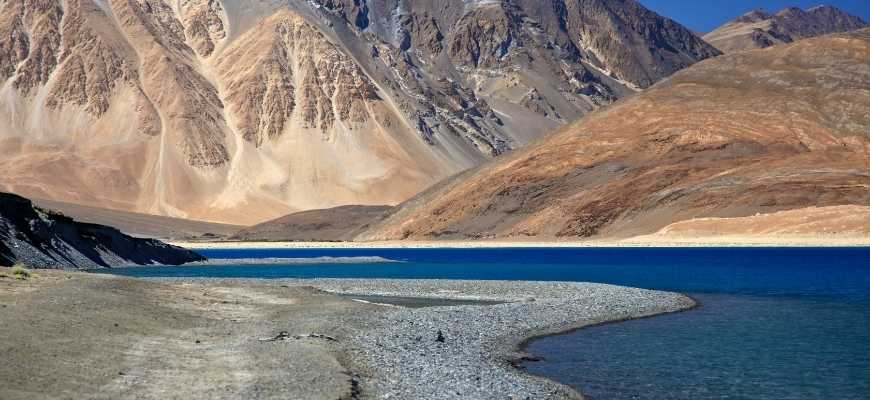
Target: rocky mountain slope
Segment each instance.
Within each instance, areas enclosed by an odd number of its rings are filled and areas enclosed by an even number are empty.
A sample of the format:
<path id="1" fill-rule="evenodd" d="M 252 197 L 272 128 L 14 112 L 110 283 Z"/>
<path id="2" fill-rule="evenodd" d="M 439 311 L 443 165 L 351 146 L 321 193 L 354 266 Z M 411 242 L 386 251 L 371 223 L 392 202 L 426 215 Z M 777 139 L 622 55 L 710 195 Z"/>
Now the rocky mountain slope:
<path id="1" fill-rule="evenodd" d="M 77 222 L 63 215 L 35 207 L 30 200 L 12 194 L 0 193 L 0 265 L 10 265 L 20 262 L 36 268 L 69 269 L 84 269 L 153 264 L 174 265 L 205 260 L 202 256 L 191 251 L 179 248 L 152 239 L 137 239 L 123 234 L 116 229 L 104 226 Z"/>
<path id="2" fill-rule="evenodd" d="M 445 182 L 402 205 L 382 223 L 358 238 L 362 240 L 384 239 L 487 238 L 516 239 L 578 239 L 594 237 L 618 238 L 653 233 L 673 223 L 698 218 L 733 218 L 815 207 L 853 205 L 870 207 L 870 28 L 856 32 L 810 39 L 762 50 L 735 53 L 699 63 L 638 95 L 589 116 L 538 143 Z"/>
<path id="3" fill-rule="evenodd" d="M 518 147 L 586 113 L 719 52 L 681 26 L 629 0 L 308 0 L 10 0 L 0 1 L 0 155 L 0 188 L 34 197 L 121 210 L 248 225 L 296 211 L 350 204 L 397 204 L 441 179 Z"/>
<path id="4" fill-rule="evenodd" d="M 847 32 L 870 26 L 859 17 L 847 13 L 833 6 L 818 6 L 805 10 L 794 7 L 787 8 L 775 14 L 768 14 L 760 10 L 750 12 L 726 24 L 703 37 L 706 41 L 725 53 L 768 47 L 783 43 L 789 43 L 802 39 L 833 33 Z"/>

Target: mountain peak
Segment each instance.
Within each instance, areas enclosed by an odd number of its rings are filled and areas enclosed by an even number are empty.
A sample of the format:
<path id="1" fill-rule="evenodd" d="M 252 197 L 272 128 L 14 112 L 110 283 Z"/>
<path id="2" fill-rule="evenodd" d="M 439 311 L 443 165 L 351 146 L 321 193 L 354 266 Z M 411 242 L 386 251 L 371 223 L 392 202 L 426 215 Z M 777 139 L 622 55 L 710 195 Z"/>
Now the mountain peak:
<path id="1" fill-rule="evenodd" d="M 0 187 L 38 198 L 184 218 L 250 225 L 293 212 L 352 204 L 397 204 L 438 181 L 524 145 L 592 111 L 649 86 L 679 70 L 720 53 L 683 26 L 649 11 L 634 1 L 584 0 L 435 0 L 369 1 L 350 0 L 268 1 L 214 0 L 148 0 L 128 1 L 0 0 L 0 79 L 9 82 L 0 103 Z"/>
<path id="2" fill-rule="evenodd" d="M 869 176 L 855 173 L 856 167 L 869 165 L 870 95 L 870 79 L 870 29 L 821 37 L 761 50 L 724 55 L 686 69 L 644 91 L 609 108 L 594 113 L 506 159 L 496 159 L 456 180 L 450 180 L 396 208 L 389 216 L 358 237 L 362 240 L 470 240 L 474 239 L 546 241 L 588 238 L 617 239 L 656 232 L 679 221 L 700 221 L 709 218 L 742 218 L 790 210 L 798 221 L 815 213 L 816 207 L 841 206 L 845 204 L 870 205 Z M 836 214 L 847 219 L 852 211 L 843 207 Z M 747 232 L 758 227 L 751 224 L 739 223 Z M 848 90 L 850 96 L 829 95 Z"/>
<path id="3" fill-rule="evenodd" d="M 762 21 L 770 19 L 772 16 L 766 12 L 762 9 L 755 9 L 743 15 L 735 20 L 737 22 L 744 22 L 749 23 Z"/>
<path id="4" fill-rule="evenodd" d="M 790 6 L 792 7 L 787 7 L 783 9 L 776 14 L 776 16 L 783 17 L 805 14 L 807 12 L 802 9 L 798 7 Z"/>
<path id="5" fill-rule="evenodd" d="M 728 23 L 704 36 L 705 40 L 719 49 L 726 53 L 751 49 L 769 47 L 775 45 L 832 33 L 846 32 L 856 30 L 869 25 L 860 18 L 830 5 L 819 5 L 804 10 L 797 7 L 788 7 L 772 15 L 756 10 L 746 14 Z"/>

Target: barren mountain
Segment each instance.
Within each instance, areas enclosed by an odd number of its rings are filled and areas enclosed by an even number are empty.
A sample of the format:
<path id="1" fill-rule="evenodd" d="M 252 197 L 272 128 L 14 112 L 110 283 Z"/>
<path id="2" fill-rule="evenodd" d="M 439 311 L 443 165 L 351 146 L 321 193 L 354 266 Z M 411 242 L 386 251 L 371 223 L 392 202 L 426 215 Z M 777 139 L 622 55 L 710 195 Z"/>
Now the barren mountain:
<path id="1" fill-rule="evenodd" d="M 861 29 L 869 25 L 860 18 L 849 14 L 835 7 L 829 6 L 819 6 L 804 10 L 794 7 L 787 8 L 776 14 L 771 15 L 759 10 L 752 11 L 728 23 L 703 37 L 706 41 L 725 53 L 769 47 L 777 44 L 793 42 L 802 39 L 820 36 L 825 34 L 846 32 Z"/>
<path id="2" fill-rule="evenodd" d="M 141 239 L 130 237 L 111 227 L 78 222 L 66 216 L 36 207 L 27 199 L 12 194 L 0 193 L 0 266 L 8 266 L 21 262 L 32 267 L 58 269 L 88 269 L 118 266 L 147 265 L 154 264 L 173 265 L 206 260 L 202 256 L 192 251 L 168 245 L 153 239 Z"/>
<path id="3" fill-rule="evenodd" d="M 699 63 L 638 95 L 590 115 L 534 145 L 453 178 L 400 206 L 390 217 L 359 239 L 503 238 L 551 238 L 574 239 L 594 237 L 618 238 L 653 233 L 676 222 L 700 218 L 734 218 L 814 207 L 850 205 L 870 206 L 870 28 L 856 32 L 810 39 L 762 50 L 735 53 Z"/>
<path id="4" fill-rule="evenodd" d="M 201 221 L 189 220 L 146 214 L 107 209 L 41 199 L 32 199 L 37 207 L 59 213 L 72 218 L 80 222 L 110 226 L 115 228 L 128 235 L 136 237 L 163 240 L 217 239 L 231 236 L 245 227 L 237 225 L 230 225 Z"/>
<path id="5" fill-rule="evenodd" d="M 349 204 L 396 204 L 441 179 L 518 147 L 563 124 L 718 52 L 685 28 L 628 0 L 516 0 L 494 1 L 435 0 L 0 0 L 0 188 L 34 197 L 127 211 L 240 224 L 258 223 L 290 212 Z"/>
<path id="6" fill-rule="evenodd" d="M 296 213 L 241 230 L 231 237 L 230 240 L 249 241 L 304 241 L 313 242 L 336 241 L 349 241 L 367 229 L 387 216 L 392 207 L 384 206 L 344 206 L 325 210 L 312 210 Z"/>

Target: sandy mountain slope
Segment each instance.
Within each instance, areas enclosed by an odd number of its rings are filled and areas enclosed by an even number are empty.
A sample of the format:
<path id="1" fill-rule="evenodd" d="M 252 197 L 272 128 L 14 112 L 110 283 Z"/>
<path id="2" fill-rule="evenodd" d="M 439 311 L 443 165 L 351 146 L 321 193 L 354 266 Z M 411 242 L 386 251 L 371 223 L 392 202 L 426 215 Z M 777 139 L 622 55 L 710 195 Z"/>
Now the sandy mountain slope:
<path id="1" fill-rule="evenodd" d="M 32 199 L 35 205 L 43 209 L 50 210 L 72 218 L 80 222 L 111 226 L 126 234 L 136 237 L 168 240 L 215 239 L 228 237 L 245 228 L 245 226 L 221 224 L 202 221 L 189 220 L 146 214 L 136 213 L 39 199 Z"/>
<path id="2" fill-rule="evenodd" d="M 0 0 L 0 188 L 38 198 L 134 212 L 248 225 L 302 210 L 350 204 L 396 204 L 438 181 L 520 146 L 565 123 L 718 52 L 683 27 L 630 1 L 582 0 L 512 1 L 418 0 L 175 0 Z"/>
<path id="3" fill-rule="evenodd" d="M 344 206 L 335 208 L 322 210 L 312 210 L 296 213 L 241 230 L 231 237 L 230 240 L 249 241 L 305 241 L 314 242 L 337 241 L 349 241 L 365 230 L 385 217 L 393 207 L 387 206 Z"/>
<path id="4" fill-rule="evenodd" d="M 677 222 L 668 226 L 653 234 L 631 238 L 630 241 L 644 243 L 778 243 L 784 244 L 803 243 L 816 244 L 820 243 L 855 244 L 867 245 L 870 241 L 870 206 L 848 206 L 810 207 L 736 218 L 701 218 Z"/>
<path id="5" fill-rule="evenodd" d="M 592 237 L 618 238 L 653 233 L 675 222 L 697 218 L 740 217 L 804 208 L 844 205 L 870 206 L 870 28 L 855 33 L 821 37 L 766 49 L 732 54 L 699 63 L 638 95 L 589 116 L 534 145 L 448 181 L 401 206 L 381 224 L 360 237 L 364 239 L 497 238 L 553 238 L 576 239 Z"/>
<path id="6" fill-rule="evenodd" d="M 725 53 L 769 47 L 777 44 L 793 42 L 797 40 L 835 33 L 847 32 L 870 26 L 859 17 L 847 13 L 833 6 L 819 6 L 804 10 L 794 7 L 787 8 L 773 15 L 758 10 L 750 12 L 716 29 L 703 37 L 706 41 Z"/>

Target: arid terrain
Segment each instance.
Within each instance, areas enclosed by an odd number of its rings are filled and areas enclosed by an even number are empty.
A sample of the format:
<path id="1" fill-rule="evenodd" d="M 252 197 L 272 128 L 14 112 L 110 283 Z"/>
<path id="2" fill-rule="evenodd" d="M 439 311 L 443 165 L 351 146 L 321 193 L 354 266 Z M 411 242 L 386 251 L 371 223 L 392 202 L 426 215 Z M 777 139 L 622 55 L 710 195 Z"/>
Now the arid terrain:
<path id="1" fill-rule="evenodd" d="M 597 284 L 516 282 L 379 280 L 146 280 L 77 272 L 42 271 L 24 280 L 11 278 L 8 268 L 0 268 L 0 350 L 5 355 L 0 367 L 0 398 L 11 400 L 41 398 L 148 399 L 369 399 L 394 398 L 449 399 L 500 399 L 504 398 L 579 399 L 577 391 L 552 381 L 522 373 L 510 364 L 521 356 L 517 347 L 527 336 L 687 309 L 696 305 L 690 298 L 678 294 Z M 401 297 L 412 308 L 358 301 L 357 295 Z"/>
<path id="2" fill-rule="evenodd" d="M 291 335 L 321 334 L 344 338 L 352 327 L 334 322 L 336 317 L 376 307 L 324 294 L 309 288 L 249 284 L 239 285 L 163 284 L 102 275 L 39 270 L 38 277 L 25 281 L 0 277 L 0 331 L 4 339 L 0 345 L 2 352 L 0 397 L 7 400 L 43 398 L 146 399 L 186 398 L 190 399 L 249 398 L 349 399 L 354 394 L 349 371 L 340 364 L 334 346 L 322 339 L 261 342 L 260 338 L 272 337 L 283 331 Z"/>
<path id="3" fill-rule="evenodd" d="M 167 240 L 201 239 L 199 240 L 217 239 L 230 236 L 245 228 L 244 226 L 223 224 L 167 217 L 155 215 L 129 212 L 40 199 L 32 199 L 37 206 L 60 213 L 81 222 L 111 226 L 131 236 Z"/>
<path id="4" fill-rule="evenodd" d="M 860 398 L 867 391 L 861 350 L 870 337 L 863 266 L 870 250 L 870 25 L 832 6 L 748 12 L 704 36 L 631 0 L 0 0 L 0 400 L 61 399 L 149 400 L 396 399 L 478 400 L 690 397 L 755 398 Z M 731 19 L 733 10 L 702 23 L 683 16 L 695 28 Z"/>
<path id="5" fill-rule="evenodd" d="M 813 207 L 870 205 L 870 94 L 870 29 L 853 33 L 833 35 L 755 51 L 737 53 L 702 62 L 623 102 L 589 116 L 534 145 L 439 185 L 404 204 L 384 221 L 360 237 L 364 240 L 500 239 L 529 240 L 624 238 L 654 233 L 674 223 L 699 218 L 737 218 Z"/>
<path id="6" fill-rule="evenodd" d="M 864 27 L 867 22 L 833 7 L 788 8 L 776 14 L 748 13 L 706 36 L 713 46 L 683 26 L 632 1 L 587 0 L 505 1 L 426 0 L 355 1 L 203 0 L 167 1 L 23 0 L 0 5 L 0 189 L 38 199 L 48 207 L 87 222 L 112 225 L 131 235 L 174 240 L 314 241 L 473 240 L 518 241 L 616 239 L 650 235 L 676 222 L 708 218 L 735 218 L 812 207 L 867 206 L 867 31 L 817 38 L 812 37 Z M 378 210 L 396 205 L 384 219 Z"/>
<path id="7" fill-rule="evenodd" d="M 862 29 L 870 25 L 859 17 L 847 13 L 835 7 L 826 5 L 822 5 L 803 10 L 796 7 L 789 7 L 772 15 L 760 10 L 751 11 L 703 36 L 703 39 L 725 53 L 771 47 L 776 45 L 833 33 L 840 33 Z"/>
<path id="8" fill-rule="evenodd" d="M 356 236 L 387 216 L 392 207 L 386 206 L 344 206 L 330 209 L 305 211 L 293 214 L 240 230 L 228 238 L 229 241 L 272 241 L 297 242 L 352 241 Z"/>
<path id="9" fill-rule="evenodd" d="M 0 189 L 30 197 L 132 212 L 250 226 L 298 211 L 348 205 L 395 205 L 442 179 L 521 146 L 582 115 L 643 88 L 691 64 L 720 53 L 684 27 L 633 2 L 560 0 L 528 1 L 409 0 L 366 2 L 347 0 L 281 1 L 277 0 L 15 0 L 0 4 Z"/>
<path id="10" fill-rule="evenodd" d="M 626 245 L 632 243 L 653 245 L 708 244 L 752 244 L 775 245 L 838 245 L 842 246 L 857 245 L 870 246 L 870 206 L 831 206 L 829 207 L 810 207 L 793 210 L 735 218 L 702 218 L 683 221 L 672 224 L 651 235 L 642 235 L 625 240 Z"/>

